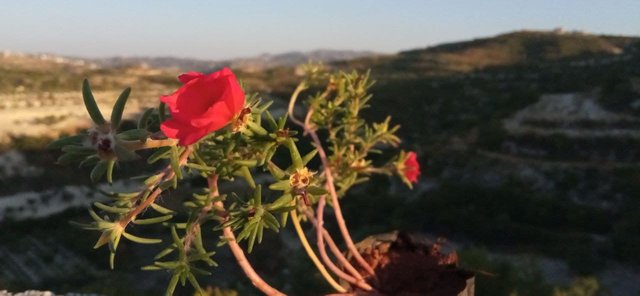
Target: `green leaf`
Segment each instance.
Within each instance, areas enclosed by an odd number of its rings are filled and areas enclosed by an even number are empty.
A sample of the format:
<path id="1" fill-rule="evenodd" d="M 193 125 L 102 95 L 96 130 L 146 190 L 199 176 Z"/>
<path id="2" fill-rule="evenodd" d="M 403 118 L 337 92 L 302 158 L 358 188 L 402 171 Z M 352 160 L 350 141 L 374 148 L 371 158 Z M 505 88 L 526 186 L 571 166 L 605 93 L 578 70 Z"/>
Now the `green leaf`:
<path id="1" fill-rule="evenodd" d="M 96 152 L 96 149 L 92 147 L 82 146 L 72 145 L 68 145 L 63 147 L 62 147 L 61 151 L 70 153 L 79 154 L 92 154 Z"/>
<path id="2" fill-rule="evenodd" d="M 318 151 L 316 150 L 318 149 L 313 149 L 312 151 L 308 153 L 304 156 L 302 157 L 302 161 L 304 165 L 307 165 L 308 162 L 314 158 Z"/>
<path id="3" fill-rule="evenodd" d="M 107 180 L 108 183 L 111 184 L 113 183 L 113 169 L 115 164 L 115 160 L 109 160 L 107 164 L 106 176 Z"/>
<path id="4" fill-rule="evenodd" d="M 172 245 L 170 247 L 166 248 L 157 254 L 154 258 L 156 260 L 160 259 L 173 252 L 176 248 Z"/>
<path id="5" fill-rule="evenodd" d="M 281 196 L 269 205 L 268 209 L 271 211 L 276 209 L 290 205 L 293 199 L 292 195 L 288 193 Z"/>
<path id="6" fill-rule="evenodd" d="M 269 184 L 269 189 L 273 190 L 286 191 L 290 190 L 290 182 L 288 179 L 286 180 L 279 181 L 270 185 Z"/>
<path id="7" fill-rule="evenodd" d="M 176 146 L 171 146 L 171 167 L 175 174 L 178 179 L 182 179 L 182 173 L 181 168 L 179 162 L 179 154 L 178 150 Z"/>
<path id="8" fill-rule="evenodd" d="M 60 165 L 68 165 L 72 163 L 81 161 L 87 156 L 82 154 L 68 153 L 66 153 L 62 155 L 57 159 L 56 163 Z"/>
<path id="9" fill-rule="evenodd" d="M 265 111 L 267 112 L 264 112 L 268 126 L 271 131 L 275 131 L 278 129 L 278 125 L 277 123 L 269 111 Z"/>
<path id="10" fill-rule="evenodd" d="M 238 171 L 239 175 L 243 177 L 248 183 L 251 188 L 256 188 L 256 185 L 251 173 L 248 167 L 244 166 L 242 166 Z"/>
<path id="11" fill-rule="evenodd" d="M 254 205 L 255 208 L 261 207 L 262 201 L 262 187 L 263 186 L 259 185 L 257 187 L 253 187 L 255 188 L 253 195 Z M 253 185 L 255 186 L 255 184 Z"/>
<path id="12" fill-rule="evenodd" d="M 155 244 L 160 243 L 163 241 L 160 239 L 156 239 L 144 238 L 140 237 L 124 232 L 121 234 L 126 238 L 134 242 L 142 244 Z"/>
<path id="13" fill-rule="evenodd" d="M 285 143 L 290 152 L 290 155 L 293 167 L 296 169 L 300 169 L 304 166 L 303 163 L 301 156 L 297 148 L 297 147 L 292 138 L 289 138 Z"/>
<path id="14" fill-rule="evenodd" d="M 115 266 L 115 252 L 111 252 L 109 256 L 109 261 L 110 269 L 113 270 Z"/>
<path id="15" fill-rule="evenodd" d="M 272 175 L 276 180 L 280 180 L 284 178 L 286 174 L 283 170 L 279 168 L 276 164 L 270 161 L 269 160 L 267 167 L 267 168 Z"/>
<path id="16" fill-rule="evenodd" d="M 190 168 L 195 169 L 202 172 L 211 172 L 217 170 L 213 167 L 209 167 L 209 166 L 192 163 L 188 163 L 184 166 L 186 166 Z"/>
<path id="17" fill-rule="evenodd" d="M 92 182 L 96 183 L 100 180 L 107 170 L 108 162 L 107 160 L 100 160 L 92 170 L 90 174 L 90 178 Z"/>
<path id="18" fill-rule="evenodd" d="M 126 141 L 143 141 L 147 139 L 150 133 L 145 129 L 133 129 L 125 131 L 124 131 L 118 134 L 117 135 L 118 139 Z"/>
<path id="19" fill-rule="evenodd" d="M 260 126 L 253 122 L 249 121 L 246 124 L 249 129 L 254 133 L 261 136 L 264 136 L 268 134 L 267 130 L 266 130 Z"/>
<path id="20" fill-rule="evenodd" d="M 85 167 L 94 166 L 100 160 L 99 156 L 95 155 L 92 155 L 85 158 L 85 159 L 80 162 L 79 167 L 81 168 Z"/>
<path id="21" fill-rule="evenodd" d="M 114 151 L 118 160 L 123 161 L 131 161 L 135 160 L 140 159 L 140 156 L 139 156 L 134 152 L 127 149 L 117 144 L 115 145 Z"/>
<path id="22" fill-rule="evenodd" d="M 256 160 L 238 160 L 234 162 L 236 164 L 249 167 L 255 167 L 257 165 L 258 161 Z"/>
<path id="23" fill-rule="evenodd" d="M 131 87 L 127 87 L 120 95 L 116 101 L 113 108 L 111 115 L 111 124 L 113 129 L 116 130 L 120 125 L 124 108 L 129 97 L 131 91 Z"/>
<path id="24" fill-rule="evenodd" d="M 256 238 L 258 232 L 261 225 L 260 224 L 262 223 L 257 223 L 253 230 L 251 231 L 247 245 L 248 250 L 247 248 L 248 253 L 252 253 L 253 248 Z"/>
<path id="25" fill-rule="evenodd" d="M 190 283 L 195 289 L 197 292 L 197 294 L 203 294 L 202 291 L 202 290 L 194 275 L 191 273 L 189 273 L 188 272 L 187 277 Z"/>
<path id="26" fill-rule="evenodd" d="M 145 110 L 145 111 L 141 116 L 139 120 L 137 125 L 138 129 L 144 129 L 146 130 L 148 126 L 148 122 L 150 117 L 153 113 L 154 109 L 153 108 L 149 108 Z"/>
<path id="27" fill-rule="evenodd" d="M 172 296 L 174 292 L 178 282 L 180 278 L 180 274 L 175 271 L 174 272 L 170 281 L 168 285 L 167 290 L 165 295 L 168 296 Z"/>
<path id="28" fill-rule="evenodd" d="M 324 195 L 328 193 L 325 188 L 314 186 L 310 186 L 307 188 L 307 192 L 313 195 L 315 195 L 319 196 L 320 195 Z"/>
<path id="29" fill-rule="evenodd" d="M 103 204 L 99 202 L 94 202 L 93 205 L 98 208 L 106 212 L 113 213 L 123 214 L 127 213 L 132 209 L 127 208 L 123 208 L 110 206 Z"/>
<path id="30" fill-rule="evenodd" d="M 106 123 L 106 122 L 100 111 L 98 106 L 92 93 L 90 85 L 87 79 L 84 79 L 82 89 L 83 98 L 85 106 L 93 122 L 97 125 L 102 125 Z"/>
<path id="31" fill-rule="evenodd" d="M 147 163 L 151 164 L 156 162 L 157 161 L 162 158 L 167 158 L 172 149 L 172 147 L 168 147 L 164 146 L 166 147 L 161 147 L 159 148 L 147 159 Z"/>
<path id="32" fill-rule="evenodd" d="M 161 123 L 165 121 L 166 119 L 166 107 L 165 103 L 161 102 L 159 105 L 158 109 L 159 113 L 159 119 Z"/>
<path id="33" fill-rule="evenodd" d="M 280 225 L 277 220 L 270 212 L 266 211 L 265 212 L 263 216 L 263 220 L 268 228 L 269 228 L 275 231 L 275 232 L 279 232 Z"/>
<path id="34" fill-rule="evenodd" d="M 141 225 L 146 225 L 159 223 L 164 222 L 169 220 L 174 216 L 172 215 L 166 215 L 157 217 L 152 218 L 142 219 L 137 219 L 133 221 L 134 224 Z"/>
<path id="35" fill-rule="evenodd" d="M 84 141 L 86 139 L 86 135 L 74 135 L 76 136 L 72 136 L 61 138 L 50 143 L 47 146 L 48 149 L 59 149 L 65 146 L 70 145 L 81 145 Z"/>
<path id="36" fill-rule="evenodd" d="M 151 208 L 158 212 L 158 213 L 166 215 L 173 214 L 175 214 L 175 212 L 171 210 L 161 206 L 155 203 L 151 203 Z"/>
<path id="37" fill-rule="evenodd" d="M 285 212 L 281 213 L 281 219 L 280 223 L 282 226 L 283 227 L 287 226 L 286 225 L 289 213 L 288 212 Z"/>

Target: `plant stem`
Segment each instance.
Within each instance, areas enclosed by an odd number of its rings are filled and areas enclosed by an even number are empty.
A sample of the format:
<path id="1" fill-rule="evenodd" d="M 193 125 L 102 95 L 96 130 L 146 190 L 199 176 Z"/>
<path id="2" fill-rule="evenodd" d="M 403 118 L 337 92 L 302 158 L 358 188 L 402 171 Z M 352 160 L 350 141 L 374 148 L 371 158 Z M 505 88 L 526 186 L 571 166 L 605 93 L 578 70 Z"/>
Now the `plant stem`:
<path id="1" fill-rule="evenodd" d="M 178 143 L 178 141 L 174 139 L 164 139 L 160 140 L 152 139 L 147 139 L 143 142 L 141 141 L 121 141 L 120 144 L 125 148 L 132 151 L 137 150 L 156 148 L 170 146 L 176 146 Z"/>
<path id="2" fill-rule="evenodd" d="M 189 230 L 186 235 L 184 239 L 184 247 L 185 253 L 189 253 L 194 238 L 197 231 L 199 231 L 200 225 L 204 219 L 207 214 L 214 208 L 213 202 L 209 203 L 209 204 L 202 208 L 195 220 L 191 222 Z M 210 189 L 209 193 L 211 198 L 214 198 L 218 196 L 217 184 L 218 184 L 218 174 L 213 174 L 207 178 L 208 186 Z"/>
<path id="3" fill-rule="evenodd" d="M 321 224 L 320 226 L 317 219 L 316 222 L 316 227 L 317 245 L 321 256 L 323 260 L 332 271 L 337 275 L 350 283 L 368 291 L 372 290 L 372 287 L 365 282 L 360 274 L 356 272 L 356 278 L 352 277 L 345 273 L 341 270 L 331 261 L 326 252 L 323 234 L 326 232 Z M 325 197 L 324 195 L 319 198 L 318 207 L 318 211 L 317 213 L 318 217 L 322 217 L 325 201 Z M 344 266 L 345 268 L 349 267 L 354 268 L 349 264 Z M 349 262 L 345 258 L 345 261 Z"/>
<path id="4" fill-rule="evenodd" d="M 315 254 L 313 250 L 308 242 L 300 224 L 296 211 L 296 209 L 290 211 L 291 217 L 292 223 L 293 223 L 300 240 L 302 244 L 308 255 L 314 263 L 317 268 L 328 283 L 336 290 L 341 293 L 345 293 L 346 289 L 338 284 L 331 276 Z"/>
<path id="5" fill-rule="evenodd" d="M 271 286 L 260 277 L 249 262 L 240 246 L 237 242 L 231 227 L 228 226 L 223 228 L 223 233 L 228 245 L 238 264 L 254 286 L 266 295 L 273 296 L 285 296 L 287 295 L 276 289 Z M 219 194 L 217 183 L 217 175 L 214 174 L 208 178 L 210 193 L 213 196 L 218 196 Z M 222 201 L 217 201 L 213 203 L 213 207 L 224 210 L 224 205 Z"/>
<path id="6" fill-rule="evenodd" d="M 307 209 L 309 210 L 304 213 L 307 217 L 312 223 L 316 228 L 321 230 L 324 240 L 326 240 L 327 244 L 334 255 L 346 270 L 347 270 L 357 279 L 362 279 L 361 275 L 346 258 L 336 244 L 327 230 L 322 227 L 318 227 L 318 224 L 316 218 L 313 213 L 311 209 Z"/>
<path id="7" fill-rule="evenodd" d="M 311 127 L 295 118 L 294 111 L 294 107 L 300 92 L 307 88 L 306 84 L 303 82 L 297 86 L 292 95 L 288 107 L 288 111 L 291 121 L 303 128 L 305 134 L 309 134 L 311 137 L 317 150 L 322 163 L 326 180 L 326 186 L 331 196 L 336 220 L 344 240 L 347 247 L 361 267 L 365 269 L 369 274 L 375 276 L 375 273 L 373 269 L 364 259 L 358 251 L 353 241 L 347 228 L 346 223 L 342 214 L 335 187 L 332 173 L 326 153 L 319 138 L 315 132 Z M 317 222 L 320 227 L 323 227 L 323 217 L 318 215 Z"/>
<path id="8" fill-rule="evenodd" d="M 124 228 L 138 215 L 153 203 L 154 203 L 157 197 L 162 193 L 162 189 L 156 186 L 159 184 L 174 177 L 175 174 L 170 165 L 169 164 L 160 174 L 161 176 L 157 182 L 152 185 L 148 186 L 146 190 L 141 191 L 139 198 L 148 190 L 154 187 L 156 188 L 152 192 L 143 202 L 139 204 L 123 218 L 119 222 L 120 226 Z M 179 159 L 179 164 L 181 168 L 187 161 L 190 154 L 192 153 L 193 149 L 191 146 L 187 146 L 181 155 Z"/>
<path id="9" fill-rule="evenodd" d="M 361 267 L 365 269 L 369 274 L 375 276 L 375 272 L 367 262 L 366 262 L 357 249 L 351 237 L 341 210 L 336 191 L 333 176 L 327 156 L 315 131 L 309 129 L 309 134 L 313 140 L 317 150 L 323 166 L 326 182 L 326 186 L 331 196 L 336 220 L 344 240 L 347 247 Z M 318 215 L 317 219 L 318 225 L 323 225 L 323 217 Z M 318 204 L 318 206 L 318 211 L 324 210 Z"/>

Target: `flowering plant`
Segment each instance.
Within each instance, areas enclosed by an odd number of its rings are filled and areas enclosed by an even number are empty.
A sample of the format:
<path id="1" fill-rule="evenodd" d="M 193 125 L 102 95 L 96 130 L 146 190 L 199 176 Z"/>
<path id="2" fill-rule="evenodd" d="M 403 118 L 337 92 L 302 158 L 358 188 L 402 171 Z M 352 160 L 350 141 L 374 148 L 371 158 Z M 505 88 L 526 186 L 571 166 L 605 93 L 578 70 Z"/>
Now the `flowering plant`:
<path id="1" fill-rule="evenodd" d="M 157 244 L 164 243 L 165 247 L 144 270 L 170 270 L 172 275 L 165 294 L 172 295 L 177 284 L 189 282 L 195 289 L 201 290 L 196 276 L 208 275 L 207 266 L 215 266 L 213 246 L 203 244 L 203 236 L 221 232 L 218 246 L 228 245 L 245 274 L 258 289 L 268 295 L 285 295 L 261 279 L 244 255 L 263 239 L 265 229 L 277 232 L 291 221 L 306 252 L 326 281 L 338 292 L 375 290 L 374 282 L 366 279 L 376 273 L 354 246 L 340 207 L 341 199 L 353 185 L 367 181 L 371 174 L 398 175 L 409 185 L 418 181 L 420 169 L 414 152 L 400 152 L 385 163 L 375 166 L 370 155 L 399 146 L 400 140 L 395 134 L 399 127 L 390 125 L 390 119 L 371 124 L 361 117 L 361 111 L 367 107 L 371 97 L 368 91 L 372 84 L 367 73 L 328 73 L 317 65 L 307 65 L 305 77 L 293 92 L 285 114 L 276 120 L 269 110 L 271 103 L 262 101 L 257 94 L 246 95 L 229 68 L 210 74 L 191 72 L 179 76 L 182 86 L 172 94 L 161 98 L 159 106 L 145 111 L 140 117 L 136 129 L 120 130 L 120 121 L 131 89 L 126 89 L 115 103 L 110 121 L 105 120 L 94 99 L 88 81 L 84 81 L 82 90 L 85 104 L 94 125 L 88 132 L 54 141 L 50 146 L 64 151 L 57 163 L 64 164 L 78 163 L 82 167 L 93 167 L 89 176 L 95 183 L 105 178 L 111 184 L 116 162 L 139 160 L 141 150 L 153 150 L 146 159 L 146 163 L 167 162 L 160 170 L 147 176 L 135 192 L 103 192 L 109 199 L 108 203 L 95 202 L 89 212 L 94 222 L 81 226 L 101 233 L 95 247 L 108 246 L 110 253 L 110 265 L 112 269 L 121 238 L 140 244 Z M 160 202 L 159 196 L 180 186 L 182 179 L 205 178 L 207 186 L 184 201 L 182 207 L 169 208 Z M 333 209 L 340 234 L 353 260 L 348 260 L 324 226 L 324 211 L 327 204 Z M 139 225 L 158 224 L 165 226 L 171 237 L 171 241 L 142 237 L 129 233 L 131 224 Z M 233 192 L 221 189 L 220 184 L 242 178 L 253 193 L 243 199 Z M 318 257 L 308 241 L 302 227 L 304 220 L 315 226 Z M 307 98 L 305 112 L 298 108 L 298 96 L 310 90 L 319 90 Z M 301 153 L 298 142 L 308 137 L 315 149 Z M 264 172 L 270 176 L 268 184 L 258 184 L 253 176 Z M 288 160 L 275 159 L 273 154 L 282 149 L 287 150 Z M 264 191 L 270 191 L 275 198 L 263 198 Z M 317 157 L 320 165 L 312 168 L 311 163 Z"/>

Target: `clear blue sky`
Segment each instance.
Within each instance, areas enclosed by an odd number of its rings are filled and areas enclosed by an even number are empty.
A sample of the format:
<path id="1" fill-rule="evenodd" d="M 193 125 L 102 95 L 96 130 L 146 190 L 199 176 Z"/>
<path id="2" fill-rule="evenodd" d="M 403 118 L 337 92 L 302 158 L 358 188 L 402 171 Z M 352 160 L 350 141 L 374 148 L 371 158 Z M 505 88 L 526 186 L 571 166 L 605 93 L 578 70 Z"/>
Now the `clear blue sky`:
<path id="1" fill-rule="evenodd" d="M 264 53 L 277 53 L 294 50 L 337 49 L 372 50 L 382 52 L 392 52 L 452 41 L 488 36 L 524 28 L 537 29 L 550 29 L 561 26 L 567 29 L 577 29 L 591 32 L 628 35 L 640 35 L 640 0 L 542 0 L 468 0 L 416 1 L 348 0 L 299 1 L 288 0 L 222 1 L 173 1 L 149 0 L 93 1 L 13 0 L 0 3 L 0 49 L 30 52 L 45 52 L 76 56 L 99 57 L 118 55 L 172 56 L 214 59 L 248 56 Z"/>

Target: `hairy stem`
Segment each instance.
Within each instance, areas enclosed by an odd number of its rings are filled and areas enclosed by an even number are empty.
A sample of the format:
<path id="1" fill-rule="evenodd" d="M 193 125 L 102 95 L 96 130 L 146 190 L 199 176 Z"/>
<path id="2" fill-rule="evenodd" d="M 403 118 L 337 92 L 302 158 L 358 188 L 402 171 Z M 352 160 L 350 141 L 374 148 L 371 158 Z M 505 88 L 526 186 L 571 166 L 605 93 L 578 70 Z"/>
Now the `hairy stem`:
<path id="1" fill-rule="evenodd" d="M 300 240 L 306 252 L 322 275 L 329 284 L 337 291 L 341 293 L 345 293 L 346 289 L 338 284 L 331 276 L 315 254 L 313 250 L 308 242 L 300 224 L 299 219 L 296 212 L 297 210 L 295 209 L 290 212 L 291 216 L 292 223 L 293 223 Z"/>

